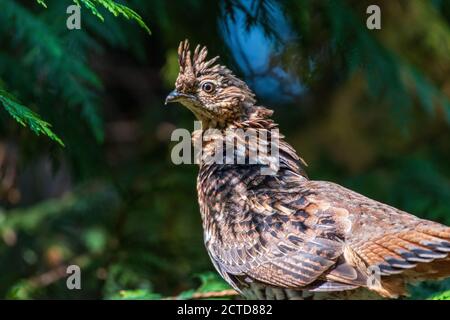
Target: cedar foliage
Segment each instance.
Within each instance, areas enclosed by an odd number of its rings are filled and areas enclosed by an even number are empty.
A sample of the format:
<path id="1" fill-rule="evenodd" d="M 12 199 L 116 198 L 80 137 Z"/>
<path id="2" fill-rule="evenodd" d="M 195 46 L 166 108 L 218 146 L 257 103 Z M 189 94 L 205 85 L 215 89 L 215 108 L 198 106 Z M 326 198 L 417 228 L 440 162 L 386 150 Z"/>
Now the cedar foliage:
<path id="1" fill-rule="evenodd" d="M 186 38 L 206 45 L 254 88 L 261 103 L 275 109 L 275 117 L 288 140 L 309 163 L 309 175 L 315 179 L 332 180 L 369 196 L 420 216 L 450 225 L 450 102 L 450 6 L 448 1 L 376 1 L 382 12 L 382 30 L 369 30 L 365 27 L 366 9 L 373 1 L 252 0 L 125 1 L 111 0 L 3 0 L 0 7 L 0 298 L 79 298 L 158 299 L 165 297 L 193 298 L 199 293 L 227 290 L 227 286 L 217 277 L 204 250 L 195 189 L 196 167 L 187 165 L 175 166 L 170 162 L 170 131 L 177 126 L 192 129 L 192 115 L 178 106 L 162 108 L 164 97 L 172 88 L 177 69 L 176 49 L 179 41 Z M 266 64 L 255 64 L 248 52 L 259 50 L 241 41 L 237 34 L 261 34 L 271 54 Z M 448 299 L 449 280 L 412 287 L 412 298 Z M 82 290 L 66 290 L 64 266 L 69 264 L 79 264 L 82 270 Z M 82 29 L 70 31 L 66 29 L 66 8 L 73 3 L 81 7 Z M 291 83 L 301 83 L 302 90 L 296 88 Z"/>

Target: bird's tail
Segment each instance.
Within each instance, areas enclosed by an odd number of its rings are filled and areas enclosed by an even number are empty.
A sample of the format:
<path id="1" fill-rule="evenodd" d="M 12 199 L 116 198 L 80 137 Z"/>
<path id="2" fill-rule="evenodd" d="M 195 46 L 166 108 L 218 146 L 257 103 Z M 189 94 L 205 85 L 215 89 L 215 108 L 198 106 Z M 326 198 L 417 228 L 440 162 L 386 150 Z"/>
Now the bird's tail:
<path id="1" fill-rule="evenodd" d="M 381 286 L 379 293 L 385 296 L 394 297 L 406 294 L 406 284 L 420 281 L 450 277 L 450 227 L 429 221 L 415 225 L 413 229 L 393 234 L 385 235 L 381 238 L 371 241 L 357 252 L 369 266 L 378 266 L 381 277 Z"/>

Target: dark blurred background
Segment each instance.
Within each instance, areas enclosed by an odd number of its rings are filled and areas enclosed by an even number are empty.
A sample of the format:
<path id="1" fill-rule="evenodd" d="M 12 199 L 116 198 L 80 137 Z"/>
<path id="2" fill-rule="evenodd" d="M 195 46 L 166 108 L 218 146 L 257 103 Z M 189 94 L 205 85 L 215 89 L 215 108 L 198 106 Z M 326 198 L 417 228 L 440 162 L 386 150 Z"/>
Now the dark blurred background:
<path id="1" fill-rule="evenodd" d="M 174 165 L 170 159 L 172 130 L 178 127 L 193 130 L 193 115 L 180 105 L 163 106 L 164 98 L 172 88 L 178 72 L 176 49 L 180 40 L 185 39 L 208 46 L 211 56 L 220 55 L 221 61 L 243 78 L 257 94 L 258 102 L 275 110 L 274 116 L 287 140 L 309 164 L 308 173 L 312 179 L 334 181 L 364 194 L 422 217 L 450 225 L 450 1 L 440 0 L 333 1 L 211 0 L 145 1 L 81 0 L 81 30 L 68 30 L 66 8 L 74 2 L 70 0 L 1 0 L 0 18 L 0 298 L 130 298 L 191 297 L 193 292 L 227 288 L 216 275 L 203 246 L 202 231 L 195 186 L 197 170 L 195 165 Z M 66 286 L 66 265 L 78 264 L 82 269 L 81 290 L 68 290 Z M 450 288 L 448 281 L 414 288 L 413 297 L 424 298 Z M 373 3 L 381 7 L 381 30 L 368 30 L 366 8 Z M 140 16 L 135 16 L 116 3 L 127 5 Z M 41 119 L 53 125 L 50 130 Z"/>

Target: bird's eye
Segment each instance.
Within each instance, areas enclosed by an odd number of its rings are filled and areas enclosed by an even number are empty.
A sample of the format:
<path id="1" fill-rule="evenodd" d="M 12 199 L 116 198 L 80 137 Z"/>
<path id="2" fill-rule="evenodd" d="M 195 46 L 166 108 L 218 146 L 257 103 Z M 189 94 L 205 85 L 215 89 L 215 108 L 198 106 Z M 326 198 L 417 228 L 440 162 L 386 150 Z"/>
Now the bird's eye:
<path id="1" fill-rule="evenodd" d="M 205 91 L 207 93 L 212 93 L 215 89 L 215 84 L 211 82 L 207 82 L 203 83 L 201 87 L 203 91 Z"/>

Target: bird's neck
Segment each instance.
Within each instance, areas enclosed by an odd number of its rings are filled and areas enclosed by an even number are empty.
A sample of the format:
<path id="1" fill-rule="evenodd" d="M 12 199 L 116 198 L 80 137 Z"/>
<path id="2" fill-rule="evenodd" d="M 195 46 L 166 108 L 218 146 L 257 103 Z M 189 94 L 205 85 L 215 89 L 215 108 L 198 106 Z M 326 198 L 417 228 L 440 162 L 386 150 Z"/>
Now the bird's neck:
<path id="1" fill-rule="evenodd" d="M 288 170 L 302 175 L 306 177 L 303 167 L 305 163 L 296 153 L 294 149 L 284 140 L 284 136 L 279 132 L 277 124 L 270 118 L 272 111 L 262 107 L 254 107 L 253 112 L 249 114 L 244 118 L 227 123 L 225 126 L 208 126 L 204 127 L 202 122 L 202 129 L 194 132 L 193 137 L 194 148 L 196 151 L 196 158 L 201 170 L 207 170 L 212 167 L 217 166 L 221 167 L 226 166 L 233 167 L 233 165 L 243 166 L 250 165 L 262 167 L 261 174 L 277 174 L 278 169 Z M 214 124 L 210 121 L 209 125 Z"/>
<path id="2" fill-rule="evenodd" d="M 215 129 L 223 131 L 227 129 L 233 128 L 250 127 L 261 128 L 261 124 L 259 122 L 263 121 L 267 127 L 273 125 L 277 126 L 271 118 L 273 111 L 262 106 L 254 106 L 254 100 L 249 101 L 243 101 L 231 108 L 227 112 L 223 112 L 219 115 L 215 116 L 203 108 L 189 108 L 201 123 L 201 130 Z"/>

